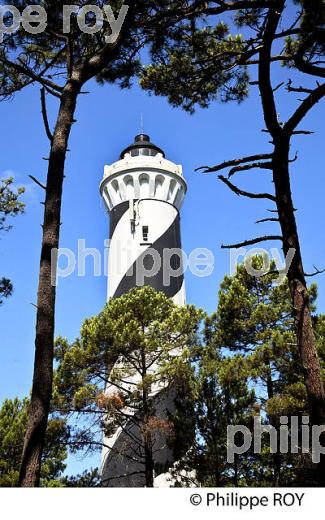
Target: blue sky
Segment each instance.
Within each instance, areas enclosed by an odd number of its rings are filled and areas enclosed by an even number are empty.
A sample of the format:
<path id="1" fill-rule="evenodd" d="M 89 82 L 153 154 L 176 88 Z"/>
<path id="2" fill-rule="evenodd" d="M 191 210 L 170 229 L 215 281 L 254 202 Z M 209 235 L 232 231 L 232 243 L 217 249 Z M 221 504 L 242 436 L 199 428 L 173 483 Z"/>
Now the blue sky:
<path id="1" fill-rule="evenodd" d="M 76 116 L 78 123 L 73 127 L 67 163 L 63 199 L 61 237 L 60 245 L 76 251 L 78 238 L 86 239 L 86 246 L 103 250 L 103 241 L 108 237 L 108 219 L 99 195 L 99 185 L 105 164 L 115 161 L 124 147 L 132 142 L 140 127 L 140 113 L 144 115 L 144 129 L 156 144 L 165 150 L 167 158 L 183 165 L 189 191 L 182 211 L 182 247 L 188 254 L 196 247 L 210 248 L 215 258 L 214 274 L 207 278 L 196 278 L 189 271 L 186 275 L 187 300 L 210 312 L 215 311 L 219 283 L 230 267 L 229 251 L 219 249 L 222 243 L 238 242 L 263 234 L 278 232 L 277 224 L 269 223 L 255 226 L 254 221 L 267 216 L 266 209 L 272 207 L 271 201 L 255 201 L 235 196 L 213 174 L 205 175 L 193 172 L 200 165 L 212 165 L 225 160 L 270 150 L 267 134 L 262 132 L 263 124 L 258 95 L 253 86 L 250 98 L 241 105 L 213 103 L 208 110 L 199 110 L 192 116 L 170 107 L 165 99 L 147 95 L 136 86 L 123 92 L 112 86 L 99 87 L 93 83 L 86 87 L 92 94 L 80 97 Z M 12 100 L 0 104 L 2 135 L 0 143 L 0 177 L 14 176 L 17 185 L 25 185 L 26 214 L 13 220 L 14 229 L 0 237 L 0 275 L 11 278 L 15 287 L 14 295 L 0 308 L 0 402 L 6 397 L 27 396 L 31 385 L 34 348 L 35 309 L 40 249 L 43 193 L 28 177 L 28 173 L 45 182 L 47 164 L 42 158 L 48 155 L 48 142 L 42 126 L 38 87 L 30 87 Z M 313 264 L 320 268 L 325 268 L 324 223 L 324 136 L 322 130 L 325 113 L 320 103 L 307 117 L 302 127 L 315 131 L 314 135 L 294 137 L 292 155 L 299 149 L 299 158 L 292 166 L 292 186 L 306 272 L 313 271 Z M 106 301 L 106 278 L 92 276 L 92 263 L 89 259 L 86 278 L 78 278 L 76 274 L 60 281 L 57 292 L 56 333 L 72 339 L 76 336 L 85 317 L 99 313 Z M 255 173 L 245 172 L 238 175 L 237 182 L 242 188 L 254 191 L 271 190 L 270 174 L 261 170 Z M 279 92 L 279 117 L 285 119 L 294 104 L 294 98 Z M 319 293 L 318 310 L 325 313 L 325 275 L 318 277 Z M 70 472 L 87 466 L 87 462 L 79 463 L 71 459 Z M 264 247 L 276 247 L 280 243 L 268 243 Z M 49 115 L 54 118 L 55 100 Z"/>

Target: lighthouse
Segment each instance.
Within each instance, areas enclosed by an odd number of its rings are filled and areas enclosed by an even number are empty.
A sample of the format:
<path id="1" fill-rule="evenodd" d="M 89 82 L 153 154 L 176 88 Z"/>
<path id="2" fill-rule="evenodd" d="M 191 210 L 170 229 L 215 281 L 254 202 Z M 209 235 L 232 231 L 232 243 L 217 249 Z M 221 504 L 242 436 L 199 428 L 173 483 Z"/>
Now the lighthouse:
<path id="1" fill-rule="evenodd" d="M 185 288 L 180 255 L 181 245 L 180 222 L 180 211 L 186 191 L 186 184 L 182 172 L 182 167 L 166 159 L 164 151 L 151 142 L 149 136 L 142 134 L 135 136 L 135 142 L 123 150 L 118 161 L 105 167 L 103 180 L 100 187 L 101 193 L 110 216 L 110 236 L 108 278 L 108 299 L 120 296 L 135 286 L 150 285 L 157 290 L 162 291 L 180 305 L 185 304 Z M 164 273 L 164 268 L 170 270 L 171 277 Z"/>
<path id="2" fill-rule="evenodd" d="M 167 159 L 163 150 L 152 142 L 147 134 L 136 135 L 134 142 L 121 152 L 119 160 L 104 167 L 104 177 L 100 186 L 100 191 L 109 214 L 110 222 L 108 268 L 108 285 L 107 300 L 121 296 L 133 288 L 149 285 L 158 291 L 162 291 L 178 305 L 185 305 L 185 288 L 181 249 L 180 212 L 187 189 L 181 166 Z M 102 478 L 104 485 L 120 487 L 143 487 L 143 482 L 139 474 L 137 461 L 133 457 L 123 458 L 121 450 L 116 448 L 125 444 L 123 431 L 118 431 L 110 438 L 105 438 L 102 465 Z M 172 411 L 175 394 L 172 389 L 160 396 L 158 407 L 163 415 L 167 410 Z M 173 463 L 173 456 L 170 448 L 163 446 L 166 442 L 162 439 L 162 447 L 158 452 L 156 463 L 162 467 Z M 158 475 L 154 485 L 167 486 L 163 475 Z M 109 386 L 106 391 L 110 392 Z"/>

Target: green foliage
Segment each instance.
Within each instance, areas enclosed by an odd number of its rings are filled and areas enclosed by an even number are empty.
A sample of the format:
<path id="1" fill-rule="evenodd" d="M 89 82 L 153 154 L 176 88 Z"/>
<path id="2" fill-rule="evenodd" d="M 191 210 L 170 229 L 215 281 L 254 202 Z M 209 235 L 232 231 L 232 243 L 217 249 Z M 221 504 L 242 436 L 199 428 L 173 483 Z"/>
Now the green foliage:
<path id="1" fill-rule="evenodd" d="M 40 5 L 44 7 L 47 13 L 47 28 L 38 34 L 30 34 L 21 27 L 16 33 L 5 35 L 0 52 L 0 96 L 5 99 L 11 96 L 31 83 L 31 76 L 36 81 L 45 83 L 45 79 L 54 78 L 66 81 L 71 63 L 80 66 L 106 45 L 105 38 L 110 35 L 111 29 L 105 16 L 102 30 L 94 34 L 87 34 L 81 31 L 77 23 L 77 18 L 74 14 L 70 19 L 70 35 L 68 39 L 62 32 L 63 22 L 63 7 L 67 5 L 65 1 L 42 0 L 36 1 L 14 0 L 10 3 L 16 6 L 21 11 L 28 5 Z M 138 58 L 134 57 L 138 42 L 138 30 L 139 20 L 137 16 L 141 16 L 145 2 L 139 2 L 139 10 L 132 19 L 133 25 L 126 41 L 121 45 L 119 53 L 103 67 L 97 79 L 101 82 L 106 81 L 119 83 L 124 86 L 128 86 L 130 79 L 138 68 Z M 118 13 L 123 4 L 123 0 L 115 0 L 109 3 L 114 13 Z M 69 5 L 76 5 L 80 8 L 89 4 L 87 0 L 79 1 L 72 0 Z M 108 3 L 103 1 L 90 2 L 101 9 Z M 93 26 L 94 20 L 90 13 L 87 18 L 87 23 Z M 49 80 L 46 86 L 52 91 Z"/>
<path id="2" fill-rule="evenodd" d="M 140 76 L 140 83 L 143 88 L 158 95 L 165 96 L 173 106 L 179 106 L 192 113 L 197 106 L 205 108 L 214 100 L 226 101 L 235 100 L 241 103 L 248 95 L 251 72 L 259 62 L 259 52 L 262 46 L 267 17 L 270 10 L 269 2 L 261 3 L 250 2 L 251 6 L 242 10 L 240 2 L 187 1 L 185 6 L 176 1 L 169 1 L 171 21 L 162 34 L 158 31 L 151 49 L 151 63 L 143 67 Z M 324 30 L 325 18 L 323 1 L 289 0 L 285 2 L 278 2 L 278 8 L 284 11 L 279 30 L 276 39 L 278 45 L 274 45 L 274 58 L 277 54 L 277 49 L 283 45 L 285 51 L 275 58 L 286 68 L 297 68 L 301 71 L 324 77 L 324 70 L 321 66 L 324 52 Z M 302 60 L 313 67 L 313 71 L 301 64 Z"/>
<path id="3" fill-rule="evenodd" d="M 241 101 L 248 95 L 248 75 L 245 65 L 234 70 L 233 66 L 236 60 L 243 50 L 243 39 L 241 35 L 232 36 L 229 32 L 228 26 L 221 22 L 213 28 L 209 27 L 202 29 L 193 30 L 192 24 L 183 24 L 181 28 L 177 28 L 173 34 L 173 39 L 169 41 L 166 50 L 161 48 L 153 54 L 154 65 L 150 65 L 143 70 L 140 83 L 144 89 L 152 91 L 156 94 L 167 96 L 170 103 L 174 106 L 181 106 L 186 110 L 192 113 L 196 104 L 203 108 L 207 107 L 212 100 L 219 99 L 224 102 L 234 99 Z"/>
<path id="4" fill-rule="evenodd" d="M 133 290 L 118 299 L 110 301 L 99 315 L 84 321 L 80 337 L 71 346 L 62 338 L 57 339 L 56 350 L 57 367 L 53 405 L 64 413 L 74 412 L 74 430 L 71 440 L 72 450 L 89 452 L 102 446 L 102 434 L 111 435 L 120 427 L 134 421 L 141 428 L 143 444 L 149 433 L 153 438 L 158 431 L 178 432 L 173 441 L 174 452 L 178 461 L 172 469 L 176 487 L 195 483 L 206 486 L 249 486 L 292 485 L 306 483 L 303 476 L 310 465 L 309 459 L 302 455 L 272 455 L 266 443 L 261 454 L 254 454 L 251 448 L 246 454 L 236 456 L 233 464 L 227 463 L 227 426 L 242 424 L 253 430 L 254 417 L 259 415 L 262 422 L 278 428 L 280 415 L 303 415 L 307 412 L 306 392 L 298 354 L 289 290 L 286 280 L 280 285 L 275 284 L 276 274 L 254 277 L 248 274 L 244 265 L 239 265 L 234 276 L 226 276 L 220 285 L 218 310 L 210 317 L 206 317 L 203 335 L 199 327 L 204 314 L 192 306 L 178 307 L 162 293 L 158 293 L 149 287 Z M 158 417 L 154 405 L 146 406 L 146 400 L 159 385 L 176 389 L 175 396 L 176 410 L 169 418 L 171 423 Z M 325 366 L 324 317 L 314 315 L 314 323 L 323 370 Z M 317 290 L 313 285 L 309 291 L 314 312 Z M 258 269 L 262 261 L 261 257 L 254 257 L 253 268 Z"/>
<path id="5" fill-rule="evenodd" d="M 14 180 L 11 176 L 10 178 L 0 180 L 0 232 L 5 230 L 9 230 L 11 226 L 5 224 L 7 218 L 23 213 L 25 206 L 25 204 L 20 201 L 19 198 L 25 191 L 23 187 L 19 187 L 16 191 L 12 187 Z"/>
<path id="6" fill-rule="evenodd" d="M 100 476 L 99 472 L 97 468 L 87 471 L 86 469 L 82 474 L 75 476 L 66 477 L 62 478 L 61 482 L 64 487 L 100 487 L 101 483 Z"/>
<path id="7" fill-rule="evenodd" d="M 9 400 L 5 400 L 0 411 L 0 437 L 1 441 L 0 456 L 0 486 L 15 486 L 18 479 L 18 474 L 22 449 L 23 435 L 26 426 L 27 414 L 27 399 L 21 402 L 17 398 L 13 401 Z"/>
<path id="8" fill-rule="evenodd" d="M 254 277 L 248 274 L 244 265 L 238 265 L 236 274 L 232 277 L 225 277 L 220 289 L 218 310 L 215 316 L 215 325 L 216 333 L 214 339 L 217 348 L 222 349 L 227 348 L 234 352 L 246 369 L 246 376 L 255 389 L 262 421 L 278 428 L 280 415 L 301 415 L 306 409 L 306 394 L 299 359 L 289 289 L 286 280 L 280 285 L 274 284 L 275 274 L 258 277 Z M 281 484 L 289 484 L 293 477 L 291 467 L 293 461 L 277 455 L 273 457 L 265 447 L 260 455 L 255 456 L 253 483 L 259 471 L 260 485 Z M 261 257 L 254 257 L 253 262 L 254 269 L 258 269 L 262 261 Z M 269 269 L 274 270 L 274 263 Z"/>
<path id="9" fill-rule="evenodd" d="M 0 306 L 2 305 L 4 297 L 5 298 L 9 298 L 7 297 L 11 296 L 13 290 L 13 286 L 10 280 L 6 278 L 2 277 L 0 280 Z"/>
<path id="10" fill-rule="evenodd" d="M 199 450 L 197 476 L 203 486 L 251 485 L 248 468 L 252 465 L 250 453 L 246 453 L 244 457 L 237 456 L 233 465 L 227 463 L 227 426 L 234 424 L 241 424 L 250 427 L 254 413 L 255 395 L 254 390 L 248 387 L 248 371 L 243 360 L 239 355 L 232 358 L 223 357 L 217 350 L 211 356 L 212 350 L 209 344 L 201 359 L 198 374 L 198 396 L 196 408 Z"/>
<path id="11" fill-rule="evenodd" d="M 261 383 L 266 389 L 268 399 L 272 398 L 274 393 L 281 394 L 289 385 L 293 385 L 303 380 L 299 361 L 291 299 L 287 281 L 279 285 L 273 284 L 277 274 L 271 274 L 260 277 L 254 277 L 248 274 L 244 265 L 239 265 L 235 276 L 231 277 L 226 276 L 221 285 L 219 296 L 219 303 L 214 325 L 215 329 L 214 341 L 219 348 L 225 347 L 235 352 L 244 353 L 246 362 L 252 379 L 257 383 Z M 310 289 L 310 296 L 312 305 L 316 297 L 316 289 L 313 285 Z M 255 257 L 255 268 L 258 268 L 260 259 Z M 275 266 L 271 264 L 271 271 Z"/>
<path id="12" fill-rule="evenodd" d="M 198 345 L 199 325 L 204 316 L 203 312 L 190 305 L 178 307 L 162 293 L 157 292 L 149 286 L 139 289 L 134 289 L 119 298 L 110 301 L 99 315 L 86 320 L 81 329 L 81 337 L 70 346 L 64 338 L 58 338 L 56 345 L 56 355 L 57 365 L 53 406 L 63 412 L 73 411 L 82 419 L 74 430 L 71 442 L 73 450 L 96 450 L 101 447 L 103 432 L 110 437 L 118 428 L 134 423 L 141 432 L 140 444 L 142 449 L 149 436 L 155 437 L 158 432 L 162 432 L 171 437 L 173 428 L 171 418 L 158 416 L 151 396 L 160 388 L 166 391 L 170 387 L 185 387 L 190 372 L 189 363 L 190 349 Z"/>
<path id="13" fill-rule="evenodd" d="M 254 416 L 260 416 L 262 424 L 270 424 L 278 430 L 280 416 L 299 416 L 308 413 L 305 386 L 298 353 L 289 289 L 286 280 L 280 286 L 273 283 L 277 275 L 271 274 L 257 278 L 248 274 L 244 265 L 238 265 L 234 276 L 225 276 L 220 286 L 218 307 L 215 314 L 206 319 L 204 333 L 204 347 L 191 353 L 195 374 L 191 384 L 196 421 L 196 443 L 177 464 L 173 471 L 178 487 L 194 483 L 206 486 L 256 486 L 312 484 L 311 462 L 306 454 L 272 454 L 266 441 L 262 446 L 262 453 L 254 454 L 251 448 L 246 454 L 236 456 L 233 464 L 227 463 L 227 425 L 245 425 L 252 431 Z M 314 317 L 318 348 L 324 371 L 324 315 Z M 314 312 L 317 291 L 314 284 L 309 290 Z M 261 267 L 262 257 L 254 257 L 252 262 L 255 269 Z M 271 271 L 276 267 L 271 264 Z M 238 439 L 238 446 L 243 441 Z"/>
<path id="14" fill-rule="evenodd" d="M 301 9 L 301 32 L 294 37 L 292 36 L 287 38 L 286 52 L 289 56 L 295 53 L 299 53 L 305 47 L 305 58 L 308 62 L 317 64 L 317 61 L 322 59 L 325 51 L 324 33 L 325 21 L 325 6 L 323 0 L 296 0 L 295 2 Z"/>
<path id="15" fill-rule="evenodd" d="M 0 51 L 0 97 L 7 99 L 32 83 L 41 83 L 48 93 L 60 93 L 60 89 L 70 76 L 72 69 L 76 72 L 84 71 L 87 77 L 88 72 L 87 66 L 95 55 L 109 48 L 113 50 L 96 73 L 96 80 L 101 84 L 108 82 L 117 84 L 123 88 L 130 88 L 132 77 L 141 71 L 139 53 L 144 46 L 156 43 L 158 35 L 164 34 L 171 21 L 172 12 L 171 7 L 174 2 L 167 0 L 152 1 L 140 0 L 129 4 L 127 27 L 123 38 L 118 40 L 118 45 L 107 43 L 106 38 L 111 35 L 111 27 L 104 15 L 102 29 L 94 34 L 87 34 L 79 29 L 76 15 L 70 16 L 70 31 L 68 36 L 62 32 L 63 24 L 63 8 L 67 3 L 63 0 L 41 0 L 35 1 L 13 0 L 9 2 L 21 11 L 28 5 L 42 5 L 47 13 L 47 25 L 44 31 L 37 34 L 30 34 L 21 27 L 19 31 L 4 36 Z M 108 3 L 116 17 L 124 3 L 124 0 L 113 0 Z M 90 4 L 88 0 L 72 0 L 69 5 L 76 5 L 79 9 Z M 91 5 L 101 9 L 108 4 L 103 0 L 91 1 Z M 88 13 L 86 20 L 87 25 L 93 26 L 95 21 L 92 14 Z M 176 2 L 178 16 L 182 7 Z"/>
<path id="16" fill-rule="evenodd" d="M 27 425 L 28 399 L 20 400 L 16 398 L 13 400 L 6 399 L 3 404 L 0 410 L 0 487 L 16 487 L 18 480 L 19 470 L 24 438 L 24 433 Z M 49 422 L 46 437 L 46 443 L 42 461 L 41 482 L 41 486 L 45 487 L 61 485 L 59 479 L 66 466 L 65 461 L 67 455 L 66 444 L 69 431 L 66 424 L 66 420 L 53 416 Z"/>
<path id="17" fill-rule="evenodd" d="M 19 187 L 16 191 L 11 188 L 14 181 L 12 177 L 9 178 L 0 180 L 0 232 L 9 230 L 11 226 L 6 224 L 8 217 L 12 217 L 24 212 L 25 204 L 19 200 L 20 195 L 24 193 L 24 187 Z M 13 288 L 11 281 L 3 276 L 0 280 L 0 307 L 3 302 L 3 299 L 8 297 L 12 294 Z"/>

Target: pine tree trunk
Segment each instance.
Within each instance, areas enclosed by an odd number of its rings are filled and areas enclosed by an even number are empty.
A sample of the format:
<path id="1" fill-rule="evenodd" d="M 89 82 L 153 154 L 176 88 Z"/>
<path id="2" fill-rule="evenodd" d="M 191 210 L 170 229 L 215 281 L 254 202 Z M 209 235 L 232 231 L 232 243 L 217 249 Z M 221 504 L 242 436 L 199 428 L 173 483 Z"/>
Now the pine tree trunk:
<path id="1" fill-rule="evenodd" d="M 274 427 L 277 432 L 277 452 L 272 454 L 273 466 L 273 487 L 279 487 L 281 470 L 281 460 L 280 445 L 279 430 L 279 426 L 278 422 L 274 416 L 269 415 L 269 419 L 270 425 Z M 272 374 L 270 358 L 266 357 L 265 362 L 268 368 L 267 371 L 266 382 L 267 394 L 268 400 L 274 398 L 274 386 L 272 378 Z"/>
<path id="2" fill-rule="evenodd" d="M 274 146 L 273 159 L 273 180 L 275 187 L 276 201 L 283 242 L 283 250 L 285 257 L 291 247 L 296 251 L 288 272 L 288 280 L 296 322 L 297 341 L 304 377 L 311 418 L 310 425 L 320 425 L 325 424 L 325 397 L 320 366 L 313 329 L 308 294 L 304 272 L 294 209 L 291 192 L 289 169 L 289 154 L 291 133 L 286 131 L 279 123 L 271 80 L 271 54 L 272 46 L 285 4 L 285 0 L 277 0 L 275 7 L 269 9 L 263 36 L 263 44 L 259 53 L 258 80 L 263 109 L 264 120 L 268 131 L 272 137 Z M 325 484 L 325 457 L 321 456 L 319 467 L 318 480 Z"/>
<path id="3" fill-rule="evenodd" d="M 151 406 L 147 384 L 145 383 L 145 379 L 147 375 L 147 363 L 145 350 L 143 347 L 141 350 L 141 360 L 142 382 L 143 386 L 142 393 L 142 404 L 143 408 L 142 415 L 142 422 L 144 426 L 144 444 L 145 466 L 145 487 L 154 488 L 154 467 L 153 454 L 152 437 L 150 429 L 151 427 L 149 420 L 151 416 Z M 145 327 L 143 325 L 142 329 L 144 334 Z"/>
<path id="4" fill-rule="evenodd" d="M 53 266 L 51 266 L 51 253 L 53 248 L 58 248 L 59 242 L 62 190 L 66 153 L 78 95 L 81 85 L 77 79 L 71 78 L 67 83 L 62 94 L 58 116 L 51 146 L 48 169 L 44 215 L 37 302 L 35 353 L 32 391 L 27 428 L 25 436 L 19 479 L 19 487 L 39 487 L 41 460 L 52 393 L 54 326 L 56 287 L 52 282 L 53 272 Z"/>
<path id="5" fill-rule="evenodd" d="M 234 477 L 233 486 L 237 488 L 238 486 L 239 488 L 238 470 L 238 455 L 239 454 L 235 453 L 234 460 Z"/>
<path id="6" fill-rule="evenodd" d="M 154 488 L 154 466 L 153 459 L 152 440 L 151 435 L 149 432 L 146 436 L 145 443 L 145 483 L 146 487 Z"/>
<path id="7" fill-rule="evenodd" d="M 273 178 L 275 186 L 276 200 L 283 240 L 283 250 L 285 257 L 291 247 L 295 249 L 295 254 L 288 272 L 288 280 L 294 311 L 297 335 L 297 340 L 311 416 L 310 425 L 320 425 L 325 424 L 325 397 L 320 365 L 313 328 L 308 293 L 303 266 L 291 192 L 289 170 L 289 139 L 281 138 L 275 145 L 273 159 Z M 325 457 L 321 456 L 318 479 L 320 483 L 325 484 Z"/>

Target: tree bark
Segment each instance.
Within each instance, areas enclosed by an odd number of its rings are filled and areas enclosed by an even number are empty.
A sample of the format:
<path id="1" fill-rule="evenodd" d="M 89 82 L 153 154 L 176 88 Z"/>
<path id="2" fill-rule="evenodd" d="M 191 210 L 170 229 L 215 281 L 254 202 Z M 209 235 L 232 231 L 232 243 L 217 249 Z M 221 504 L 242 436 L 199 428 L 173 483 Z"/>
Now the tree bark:
<path id="1" fill-rule="evenodd" d="M 151 408 L 149 394 L 145 381 L 147 373 L 147 366 L 146 355 L 143 347 L 141 350 L 141 362 L 142 382 L 143 386 L 142 393 L 142 402 L 143 408 L 142 417 L 142 421 L 145 428 L 144 433 L 144 444 L 145 466 L 145 487 L 154 488 L 154 466 L 153 455 L 152 436 L 150 430 L 151 426 L 149 422 L 150 417 L 152 416 L 151 412 Z M 144 332 L 144 326 L 143 329 Z"/>
<path id="2" fill-rule="evenodd" d="M 73 65 L 73 57 L 69 48 L 67 50 L 67 68 L 69 78 L 61 92 L 61 88 L 55 90 L 57 95 L 59 90 L 61 95 L 60 107 L 51 145 L 47 178 L 39 278 L 37 306 L 34 370 L 32 391 L 27 428 L 25 436 L 19 479 L 19 487 L 34 487 L 39 485 L 40 475 L 40 466 L 50 405 L 52 391 L 54 327 L 56 287 L 52 285 L 51 258 L 52 250 L 58 247 L 59 241 L 62 191 L 66 153 L 78 95 L 82 86 L 118 58 L 122 45 L 126 41 L 134 25 L 134 18 L 139 6 L 135 0 L 129 7 L 127 14 L 117 39 L 114 43 L 107 43 L 88 59 L 83 59 L 77 64 Z M 47 86 L 52 90 L 53 85 L 48 79 L 43 77 L 40 82 L 39 77 L 29 70 L 27 75 L 32 80 Z M 13 66 L 21 72 L 21 65 L 11 64 Z M 139 48 L 144 44 L 140 42 Z M 53 36 L 50 32 L 49 39 Z M 23 73 L 27 72 L 23 67 Z"/>
<path id="3" fill-rule="evenodd" d="M 295 249 L 295 254 L 288 272 L 288 281 L 292 300 L 296 326 L 298 346 L 306 389 L 310 412 L 310 425 L 325 425 L 325 396 L 320 365 L 313 328 L 307 286 L 304 273 L 302 258 L 291 192 L 289 169 L 289 139 L 282 138 L 279 142 L 275 142 L 273 161 L 274 165 L 273 176 L 276 194 L 276 200 L 283 240 L 283 250 L 285 257 L 291 247 Z M 322 454 L 318 469 L 318 482 L 325 485 L 325 458 Z"/>
<path id="4" fill-rule="evenodd" d="M 66 153 L 78 95 L 82 84 L 77 79 L 72 77 L 68 80 L 62 93 L 59 111 L 51 146 L 47 177 L 40 265 L 37 304 L 35 350 L 34 370 L 32 390 L 27 428 L 25 436 L 19 479 L 19 487 L 39 487 L 40 477 L 41 459 L 52 394 L 54 326 L 56 288 L 53 282 L 53 273 L 55 276 L 56 266 L 51 265 L 52 248 L 58 248 L 59 242 L 61 210 L 62 190 Z"/>
<path id="5" fill-rule="evenodd" d="M 325 395 L 320 366 L 313 329 L 307 287 L 304 272 L 299 239 L 291 191 L 289 165 L 290 138 L 295 127 L 318 99 L 322 92 L 322 85 L 317 89 L 318 97 L 310 97 L 302 104 L 288 123 L 283 128 L 279 123 L 271 80 L 271 54 L 274 38 L 285 4 L 285 0 L 277 0 L 276 5 L 268 11 L 263 39 L 263 44 L 259 54 L 258 83 L 261 96 L 264 118 L 267 129 L 273 139 L 274 151 L 272 157 L 272 168 L 276 202 L 282 234 L 284 255 L 286 256 L 290 248 L 295 248 L 295 254 L 288 271 L 288 280 L 296 322 L 297 340 L 311 416 L 311 425 L 325 425 Z M 325 485 L 325 457 L 321 455 L 321 460 L 318 466 L 318 481 Z"/>
<path id="6" fill-rule="evenodd" d="M 146 436 L 145 443 L 145 483 L 146 487 L 154 488 L 154 465 L 153 460 L 152 443 L 151 434 L 148 432 Z"/>
<path id="7" fill-rule="evenodd" d="M 276 429 L 277 433 L 277 452 L 272 454 L 273 466 L 273 487 L 279 487 L 281 470 L 281 457 L 280 448 L 279 429 L 279 425 L 277 420 L 273 415 L 268 415 L 270 424 L 272 426 Z M 267 394 L 268 400 L 274 398 L 274 385 L 272 377 L 272 373 L 271 362 L 267 355 L 265 359 L 265 363 L 267 366 L 266 384 Z"/>

